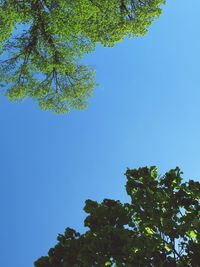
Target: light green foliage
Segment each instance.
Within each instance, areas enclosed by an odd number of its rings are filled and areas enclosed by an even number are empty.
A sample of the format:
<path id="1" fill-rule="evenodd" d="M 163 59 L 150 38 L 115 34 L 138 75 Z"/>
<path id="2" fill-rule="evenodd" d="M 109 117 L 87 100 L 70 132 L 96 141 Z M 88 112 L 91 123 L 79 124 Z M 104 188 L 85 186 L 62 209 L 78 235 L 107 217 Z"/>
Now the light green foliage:
<path id="1" fill-rule="evenodd" d="M 57 113 L 63 113 L 68 112 L 72 109 L 81 109 L 86 107 L 88 98 L 92 95 L 93 90 L 95 86 L 94 71 L 88 67 L 81 64 L 80 60 L 83 55 L 94 50 L 96 43 L 100 43 L 105 46 L 112 46 L 126 36 L 135 36 L 144 35 L 154 19 L 159 17 L 164 0 L 104 0 L 100 1 L 96 0 L 60 0 L 56 1 L 48 0 L 42 0 L 20 1 L 9 0 L 7 1 L 0 1 L 0 48 L 3 55 L 0 68 L 0 82 L 5 94 L 12 100 L 19 100 L 30 97 L 38 101 L 41 108 L 47 110 L 51 110 Z"/>
<path id="2" fill-rule="evenodd" d="M 108 199 L 104 199 L 102 203 L 98 203 L 95 201 L 87 200 L 84 210 L 88 215 L 84 223 L 88 229 L 85 233 L 81 234 L 70 228 L 66 229 L 64 234 L 58 236 L 58 242 L 55 247 L 50 249 L 47 257 L 42 257 L 35 262 L 35 267 L 92 267 L 96 266 L 135 267 L 199 267 L 200 239 L 200 183 L 190 180 L 187 182 L 183 182 L 180 169 L 178 168 L 171 170 L 161 177 L 158 173 L 156 167 L 144 168 L 135 169 L 128 169 L 126 173 L 127 181 L 126 190 L 131 199 L 130 203 L 123 204 L 118 201 Z"/>

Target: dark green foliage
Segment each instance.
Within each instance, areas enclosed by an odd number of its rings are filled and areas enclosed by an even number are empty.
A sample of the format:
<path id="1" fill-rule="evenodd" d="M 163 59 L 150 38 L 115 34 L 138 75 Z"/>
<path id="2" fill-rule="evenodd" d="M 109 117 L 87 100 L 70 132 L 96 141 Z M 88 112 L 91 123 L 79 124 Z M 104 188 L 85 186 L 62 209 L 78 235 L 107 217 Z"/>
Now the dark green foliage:
<path id="1" fill-rule="evenodd" d="M 94 71 L 87 67 L 82 65 L 80 60 L 83 55 L 94 50 L 96 43 L 100 43 L 105 46 L 112 46 L 126 36 L 135 36 L 144 35 L 154 19 L 160 15 L 161 11 L 161 6 L 164 2 L 164 0 L 90 0 L 78 0 L 74 1 L 62 0 L 36 0 L 24 1 L 4 0 L 0 2 L 0 52 L 3 58 L 0 64 L 0 82 L 5 94 L 12 100 L 19 100 L 30 97 L 38 101 L 41 108 L 47 110 L 51 110 L 57 113 L 63 113 L 67 112 L 71 109 L 83 109 L 87 104 L 87 100 L 91 96 L 95 86 Z"/>
<path id="2" fill-rule="evenodd" d="M 77 233 L 74 229 L 67 228 L 64 234 L 58 236 L 58 241 L 57 245 L 49 250 L 48 256 L 42 257 L 35 262 L 35 267 L 91 267 L 95 266 L 136 267 L 171 267 L 175 266 L 182 267 L 200 267 L 200 183 L 192 180 L 188 182 L 183 182 L 180 169 L 178 168 L 171 170 L 161 177 L 158 174 L 156 166 L 149 168 L 145 167 L 140 169 L 127 170 L 126 175 L 127 179 L 126 190 L 131 199 L 130 203 L 123 204 L 118 201 L 107 199 L 100 203 L 87 199 L 84 211 L 89 214 L 85 220 L 85 224 L 89 229 L 83 234 Z"/>

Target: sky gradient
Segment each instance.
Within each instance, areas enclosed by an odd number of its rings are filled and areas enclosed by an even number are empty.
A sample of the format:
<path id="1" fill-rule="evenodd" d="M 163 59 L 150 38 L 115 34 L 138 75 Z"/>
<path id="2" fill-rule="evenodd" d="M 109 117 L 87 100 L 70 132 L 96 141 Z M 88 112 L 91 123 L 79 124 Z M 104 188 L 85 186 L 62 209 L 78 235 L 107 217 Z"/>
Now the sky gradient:
<path id="1" fill-rule="evenodd" d="M 39 257 L 46 254 L 49 248 L 55 245 L 57 233 L 62 233 L 67 226 L 84 232 L 83 223 L 86 214 L 82 211 L 86 198 L 100 201 L 106 198 L 118 199 L 123 202 L 128 200 L 124 186 L 126 181 L 124 175 L 127 167 L 134 168 L 145 166 L 157 165 L 161 174 L 178 165 L 184 172 L 184 177 L 200 180 L 200 50 L 200 21 L 199 16 L 200 0 L 193 0 L 189 5 L 187 0 L 168 1 L 164 7 L 162 17 L 153 23 L 147 36 L 135 39 L 127 39 L 112 48 L 105 48 L 98 46 L 94 53 L 87 56 L 85 61 L 96 69 L 96 78 L 99 85 L 90 101 L 87 109 L 83 111 L 74 111 L 66 115 L 57 115 L 39 110 L 37 104 L 28 99 L 19 104 L 10 102 L 4 97 L 0 96 L 0 156 L 1 168 L 0 172 L 1 234 L 1 267 L 26 267 L 33 266 L 33 261 Z"/>

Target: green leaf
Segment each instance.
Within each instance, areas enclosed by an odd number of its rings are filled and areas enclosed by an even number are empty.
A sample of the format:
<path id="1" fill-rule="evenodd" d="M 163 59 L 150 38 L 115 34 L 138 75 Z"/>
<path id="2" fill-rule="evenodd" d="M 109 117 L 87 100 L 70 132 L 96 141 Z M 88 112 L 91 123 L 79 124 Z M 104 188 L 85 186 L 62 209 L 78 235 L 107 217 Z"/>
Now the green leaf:
<path id="1" fill-rule="evenodd" d="M 165 249 L 168 251 L 171 251 L 171 248 L 169 246 L 165 245 Z"/>
<path id="2" fill-rule="evenodd" d="M 154 232 L 151 228 L 147 227 L 145 227 L 146 232 L 150 235 L 152 235 Z"/>
<path id="3" fill-rule="evenodd" d="M 196 238 L 197 237 L 197 233 L 196 235 L 195 231 L 192 230 L 188 232 L 187 233 L 190 238 Z"/>
<path id="4" fill-rule="evenodd" d="M 108 260 L 105 264 L 105 266 L 111 266 L 113 264 L 109 261 Z"/>

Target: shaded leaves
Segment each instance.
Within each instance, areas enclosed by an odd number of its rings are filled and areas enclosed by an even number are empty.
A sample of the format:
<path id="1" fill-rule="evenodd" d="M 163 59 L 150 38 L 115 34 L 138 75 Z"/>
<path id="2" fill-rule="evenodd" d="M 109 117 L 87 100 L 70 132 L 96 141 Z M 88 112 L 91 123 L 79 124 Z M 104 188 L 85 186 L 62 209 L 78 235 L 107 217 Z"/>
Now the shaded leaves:
<path id="1" fill-rule="evenodd" d="M 47 257 L 42 257 L 34 263 L 36 267 L 58 267 L 73 266 L 71 267 L 88 266 L 138 266 L 166 267 L 173 266 L 199 266 L 200 240 L 200 183 L 190 180 L 187 182 L 183 182 L 182 173 L 179 168 L 171 170 L 163 176 L 158 175 L 157 167 L 153 167 L 148 168 L 128 169 L 125 174 L 127 178 L 126 190 L 131 199 L 130 203 L 123 204 L 119 201 L 104 199 L 102 203 L 90 200 L 86 201 L 84 209 L 88 215 L 85 220 L 85 226 L 89 228 L 85 233 L 81 234 L 72 229 L 67 228 L 64 235 L 59 235 L 57 245 L 50 250 Z"/>

